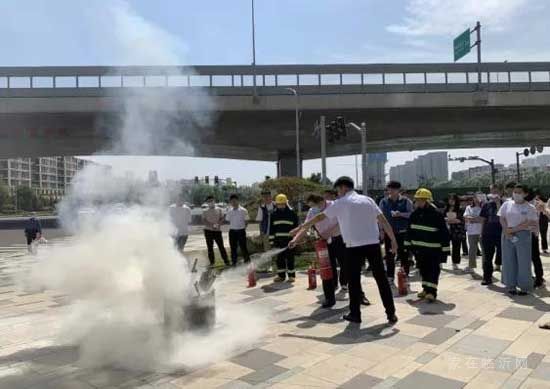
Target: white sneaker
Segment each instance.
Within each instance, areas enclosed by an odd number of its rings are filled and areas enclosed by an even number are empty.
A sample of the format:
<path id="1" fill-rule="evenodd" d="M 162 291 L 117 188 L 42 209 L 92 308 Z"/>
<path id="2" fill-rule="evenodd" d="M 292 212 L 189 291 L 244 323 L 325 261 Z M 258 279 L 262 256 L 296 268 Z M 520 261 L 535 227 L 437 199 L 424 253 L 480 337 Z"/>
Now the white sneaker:
<path id="1" fill-rule="evenodd" d="M 458 264 L 453 263 L 452 265 L 452 269 L 455 270 L 459 270 L 459 268 Z"/>

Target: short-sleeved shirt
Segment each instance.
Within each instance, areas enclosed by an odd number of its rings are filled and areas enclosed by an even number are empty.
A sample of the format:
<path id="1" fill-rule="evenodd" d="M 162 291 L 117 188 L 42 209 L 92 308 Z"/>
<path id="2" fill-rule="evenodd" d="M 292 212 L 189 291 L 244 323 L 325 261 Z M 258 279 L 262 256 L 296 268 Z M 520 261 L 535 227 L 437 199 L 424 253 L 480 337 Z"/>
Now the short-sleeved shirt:
<path id="1" fill-rule="evenodd" d="M 482 235 L 486 237 L 492 237 L 496 238 L 500 236 L 502 232 L 502 228 L 498 214 L 497 203 L 493 201 L 489 201 L 483 205 L 479 216 L 485 219 L 482 230 Z"/>
<path id="2" fill-rule="evenodd" d="M 338 199 L 328 208 L 323 213 L 329 218 L 337 219 L 343 239 L 347 247 L 356 247 L 374 244 L 378 244 L 380 237 L 378 223 L 378 217 L 382 212 L 373 199 L 367 196 L 357 194 L 355 191 L 350 191 L 345 196 Z"/>
<path id="3" fill-rule="evenodd" d="M 236 208 L 231 207 L 227 212 L 225 218 L 229 222 L 231 230 L 241 230 L 246 228 L 246 223 L 249 218 L 248 211 L 244 207 L 240 206 Z"/>
<path id="4" fill-rule="evenodd" d="M 189 235 L 189 226 L 192 220 L 192 213 L 190 208 L 184 205 L 180 207 L 175 205 L 170 207 L 170 216 L 172 223 L 175 228 L 176 235 L 180 236 Z"/>
<path id="5" fill-rule="evenodd" d="M 478 222 L 474 223 L 470 222 L 466 222 L 466 229 L 467 235 L 480 235 L 482 231 L 482 224 Z M 470 205 L 466 207 L 464 214 L 465 218 L 469 216 L 472 217 L 476 217 L 480 216 L 481 210 L 482 209 L 478 206 L 470 206 Z"/>
<path id="6" fill-rule="evenodd" d="M 538 221 L 538 213 L 535 207 L 527 202 L 519 204 L 512 200 L 504 202 L 499 211 L 497 215 L 506 218 L 507 226 L 513 228 L 527 221 Z"/>
<path id="7" fill-rule="evenodd" d="M 334 218 L 327 218 L 315 224 L 316 229 L 323 238 L 328 239 L 341 235 L 340 229 L 338 227 L 338 220 Z M 327 199 L 325 208 L 322 210 L 318 208 L 310 208 L 306 217 L 306 222 L 312 219 L 313 217 L 329 208 L 335 202 Z"/>

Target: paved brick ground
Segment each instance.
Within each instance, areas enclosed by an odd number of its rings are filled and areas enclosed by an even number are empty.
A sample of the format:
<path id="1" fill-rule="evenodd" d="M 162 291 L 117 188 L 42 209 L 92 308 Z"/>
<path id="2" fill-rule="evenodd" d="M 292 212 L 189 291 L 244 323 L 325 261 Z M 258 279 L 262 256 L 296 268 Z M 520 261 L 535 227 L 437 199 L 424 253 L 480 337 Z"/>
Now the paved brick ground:
<path id="1" fill-rule="evenodd" d="M 53 291 L 41 293 L 23 293 L 14 286 L 11 275 L 29 265 L 33 261 L 21 255 L 21 246 L 0 249 L 0 388 L 182 388 L 371 388 L 550 388 L 550 333 L 538 329 L 537 324 L 550 320 L 550 294 L 546 289 L 538 290 L 533 296 L 510 298 L 503 294 L 502 285 L 497 283 L 491 290 L 481 286 L 477 277 L 444 269 L 441 282 L 440 302 L 431 305 L 417 302 L 413 295 L 396 298 L 400 322 L 394 327 L 386 327 L 384 312 L 373 281 L 370 277 L 364 278 L 364 287 L 374 305 L 363 310 L 364 323 L 360 326 L 348 325 L 339 319 L 346 306 L 344 295 L 334 309 L 329 311 L 319 309 L 320 290 L 306 291 L 306 275 L 300 274 L 295 285 L 284 284 L 273 286 L 270 279 L 261 280 L 255 289 L 245 289 L 243 279 L 225 286 L 224 292 L 238 303 L 272 307 L 273 313 L 265 335 L 259 344 L 227 360 L 196 371 L 167 374 L 116 370 L 92 370 L 79 367 L 77 348 L 55 345 L 59 308 L 68 303 Z M 191 246 L 200 247 L 200 237 L 193 237 Z M 550 261 L 544 257 L 547 276 Z"/>

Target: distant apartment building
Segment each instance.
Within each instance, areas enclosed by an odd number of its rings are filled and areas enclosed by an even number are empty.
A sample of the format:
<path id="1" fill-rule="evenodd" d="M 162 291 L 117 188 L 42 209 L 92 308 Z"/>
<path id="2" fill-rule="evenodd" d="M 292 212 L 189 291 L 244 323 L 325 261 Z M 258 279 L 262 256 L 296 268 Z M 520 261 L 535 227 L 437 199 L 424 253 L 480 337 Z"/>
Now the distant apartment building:
<path id="1" fill-rule="evenodd" d="M 387 153 L 374 153 L 368 154 L 367 161 L 367 174 L 369 182 L 368 183 L 368 187 L 374 189 L 383 189 L 386 184 L 386 172 L 385 174 L 387 159 Z"/>
<path id="2" fill-rule="evenodd" d="M 478 166 L 458 171 L 451 174 L 451 179 L 454 181 L 462 181 L 471 178 L 473 178 L 491 174 L 491 169 L 489 165 L 481 165 L 483 166 Z M 503 164 L 496 164 L 495 167 L 498 172 L 504 172 L 506 168 Z"/>
<path id="3" fill-rule="evenodd" d="M 521 163 L 522 167 L 529 168 L 534 168 L 536 167 L 541 168 L 545 167 L 550 166 L 550 155 L 538 155 L 538 156 L 530 158 L 523 159 Z"/>
<path id="4" fill-rule="evenodd" d="M 395 166 L 390 168 L 390 180 L 400 181 L 404 187 L 410 189 L 415 188 L 423 184 L 441 182 L 447 181 L 449 172 L 448 167 L 448 156 L 447 152 L 432 152 L 420 156 L 412 161 L 408 161 L 404 164 Z"/>
<path id="5" fill-rule="evenodd" d="M 21 186 L 32 188 L 37 194 L 52 197 L 63 196 L 70 185 L 73 178 L 78 170 L 93 162 L 73 157 L 43 157 L 39 158 L 30 158 L 0 159 L 0 183 L 4 184 L 12 191 Z"/>

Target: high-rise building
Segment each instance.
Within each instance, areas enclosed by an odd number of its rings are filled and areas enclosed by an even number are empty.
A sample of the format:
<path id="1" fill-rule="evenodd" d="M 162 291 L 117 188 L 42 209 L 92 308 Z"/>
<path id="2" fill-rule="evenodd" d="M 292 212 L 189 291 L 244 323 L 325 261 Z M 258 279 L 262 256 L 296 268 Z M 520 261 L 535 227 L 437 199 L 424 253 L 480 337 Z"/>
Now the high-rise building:
<path id="1" fill-rule="evenodd" d="M 381 189 L 385 187 L 386 181 L 385 167 L 387 160 L 387 153 L 375 153 L 371 154 L 368 154 L 367 161 L 367 165 L 368 187 L 372 189 Z"/>
<path id="2" fill-rule="evenodd" d="M 32 188 L 37 194 L 42 195 L 55 197 L 64 195 L 77 171 L 82 169 L 87 165 L 94 162 L 73 157 L 42 157 L 38 158 L 0 159 L 0 183 L 4 184 L 13 192 L 17 187 L 24 186 Z"/>
<path id="3" fill-rule="evenodd" d="M 429 184 L 448 180 L 448 157 L 447 152 L 432 152 L 427 154 L 420 156 L 412 161 L 408 161 L 404 164 L 395 166 L 390 169 L 390 180 L 399 181 L 406 188 L 412 189 L 424 184 Z"/>

